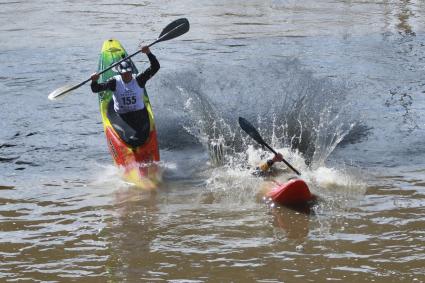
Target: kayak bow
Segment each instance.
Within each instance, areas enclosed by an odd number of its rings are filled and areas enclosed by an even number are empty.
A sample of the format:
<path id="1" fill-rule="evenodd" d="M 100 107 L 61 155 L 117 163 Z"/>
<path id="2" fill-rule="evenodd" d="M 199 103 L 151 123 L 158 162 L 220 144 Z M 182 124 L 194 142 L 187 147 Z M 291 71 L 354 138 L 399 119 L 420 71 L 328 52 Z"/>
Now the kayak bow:
<path id="1" fill-rule="evenodd" d="M 315 199 L 314 195 L 310 191 L 307 185 L 303 180 L 299 179 L 293 179 L 283 184 L 280 184 L 265 195 L 272 199 L 276 203 L 283 205 L 293 206 L 299 205 L 303 205 Z"/>

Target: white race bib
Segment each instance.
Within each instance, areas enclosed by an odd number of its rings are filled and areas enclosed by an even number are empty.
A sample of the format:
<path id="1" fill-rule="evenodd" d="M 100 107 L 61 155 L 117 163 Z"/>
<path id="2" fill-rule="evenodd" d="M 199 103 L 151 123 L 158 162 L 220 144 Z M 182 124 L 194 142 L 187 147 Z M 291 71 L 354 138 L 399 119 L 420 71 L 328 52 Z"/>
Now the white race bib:
<path id="1" fill-rule="evenodd" d="M 125 83 L 120 76 L 114 76 L 116 83 L 116 88 L 113 95 L 114 105 L 114 110 L 118 113 L 124 113 L 131 112 L 144 109 L 145 106 L 143 101 L 143 97 L 144 89 L 139 86 L 136 79 L 134 77 L 129 83 Z"/>

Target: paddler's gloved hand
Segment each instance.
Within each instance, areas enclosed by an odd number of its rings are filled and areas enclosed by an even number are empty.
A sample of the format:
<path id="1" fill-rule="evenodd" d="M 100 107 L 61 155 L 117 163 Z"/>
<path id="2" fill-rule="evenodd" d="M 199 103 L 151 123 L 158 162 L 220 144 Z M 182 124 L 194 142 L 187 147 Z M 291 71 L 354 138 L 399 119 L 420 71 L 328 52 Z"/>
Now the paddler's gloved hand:
<path id="1" fill-rule="evenodd" d="M 99 78 L 100 77 L 98 73 L 94 73 L 91 75 L 91 79 L 93 82 L 97 82 Z"/>
<path id="2" fill-rule="evenodd" d="M 151 52 L 148 46 L 141 46 L 140 49 L 142 53 L 147 54 L 151 53 Z"/>
<path id="3" fill-rule="evenodd" d="M 277 162 L 281 162 L 283 161 L 283 157 L 281 153 L 277 153 L 272 159 L 273 163 Z"/>

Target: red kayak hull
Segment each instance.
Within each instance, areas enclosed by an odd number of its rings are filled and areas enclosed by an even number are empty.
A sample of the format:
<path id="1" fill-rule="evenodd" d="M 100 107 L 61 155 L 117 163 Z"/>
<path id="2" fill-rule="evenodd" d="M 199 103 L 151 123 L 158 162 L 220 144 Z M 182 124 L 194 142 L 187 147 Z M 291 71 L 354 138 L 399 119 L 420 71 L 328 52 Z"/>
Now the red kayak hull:
<path id="1" fill-rule="evenodd" d="M 110 152 L 113 157 L 115 164 L 124 169 L 124 178 L 128 181 L 143 189 L 155 189 L 160 181 L 161 178 L 159 169 L 156 163 L 160 160 L 157 141 L 156 130 L 151 131 L 148 139 L 143 145 L 135 148 L 130 147 L 125 144 L 111 127 L 105 127 L 105 131 L 109 149 Z"/>
<path id="2" fill-rule="evenodd" d="M 280 184 L 271 191 L 267 193 L 267 197 L 269 197 L 276 203 L 283 205 L 300 205 L 305 204 L 310 201 L 314 199 L 314 197 L 311 193 L 307 185 L 303 180 L 299 179 L 294 179 L 282 184 Z"/>

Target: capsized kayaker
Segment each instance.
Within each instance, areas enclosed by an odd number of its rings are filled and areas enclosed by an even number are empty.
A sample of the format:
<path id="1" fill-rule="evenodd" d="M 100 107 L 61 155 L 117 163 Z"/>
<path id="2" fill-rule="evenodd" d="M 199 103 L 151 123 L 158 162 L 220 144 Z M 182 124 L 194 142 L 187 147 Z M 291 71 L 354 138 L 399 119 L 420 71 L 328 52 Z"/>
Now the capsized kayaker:
<path id="1" fill-rule="evenodd" d="M 273 175 L 274 172 L 272 172 L 272 167 L 274 163 L 283 161 L 283 156 L 281 153 L 277 153 L 277 154 L 272 157 L 274 158 L 269 159 L 265 162 L 262 163 L 257 167 L 255 172 L 253 173 L 256 175 L 264 176 Z"/>
<path id="2" fill-rule="evenodd" d="M 276 180 L 266 181 L 262 186 L 260 192 L 260 196 L 263 197 L 271 198 L 274 202 L 285 205 L 304 205 L 317 199 L 315 195 L 311 193 L 307 185 L 303 180 L 296 178 L 292 178 L 284 183 L 277 182 Z M 278 153 L 272 157 L 274 158 L 269 159 L 265 162 L 261 163 L 256 169 L 254 175 L 266 177 L 275 177 L 280 173 L 275 170 L 274 171 L 272 167 L 274 163 L 283 161 L 283 155 L 280 153 Z"/>
<path id="3" fill-rule="evenodd" d="M 149 137 L 150 125 L 148 115 L 143 99 L 143 95 L 146 82 L 160 70 L 160 65 L 156 57 L 151 52 L 148 46 L 142 46 L 141 51 L 146 54 L 150 62 L 150 66 L 143 72 L 133 76 L 133 67 L 131 61 L 122 61 L 116 68 L 119 74 L 102 83 L 98 83 L 99 74 L 94 72 L 91 76 L 92 81 L 91 86 L 93 93 L 97 93 L 108 90 L 113 91 L 113 110 L 117 113 L 116 117 L 110 117 L 111 123 L 118 125 L 115 129 L 121 131 L 120 135 L 127 144 L 135 146 L 144 142 Z M 134 135 L 126 135 L 126 132 L 137 133 Z M 131 130 L 126 131 L 129 126 Z"/>

